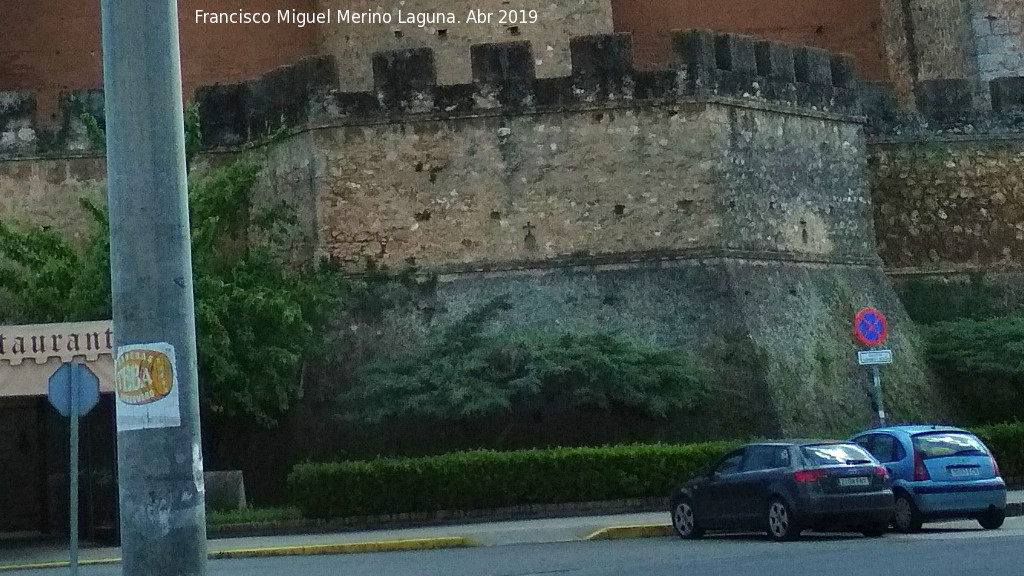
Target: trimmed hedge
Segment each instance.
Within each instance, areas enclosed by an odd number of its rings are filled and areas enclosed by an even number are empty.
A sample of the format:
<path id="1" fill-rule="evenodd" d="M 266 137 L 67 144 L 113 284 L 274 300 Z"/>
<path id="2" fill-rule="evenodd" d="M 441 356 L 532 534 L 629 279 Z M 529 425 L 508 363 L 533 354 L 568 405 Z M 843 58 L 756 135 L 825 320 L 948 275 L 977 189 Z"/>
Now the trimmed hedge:
<path id="1" fill-rule="evenodd" d="M 295 466 L 287 479 L 292 502 L 309 518 L 332 518 L 417 512 L 460 511 L 534 504 L 553 504 L 668 496 L 673 487 L 736 446 L 735 441 L 684 445 L 632 445 L 597 448 L 571 448 L 504 452 L 488 451 L 460 452 L 424 458 L 397 458 L 329 463 L 306 463 Z"/>
<path id="2" fill-rule="evenodd" d="M 1013 422 L 971 429 L 975 434 L 986 443 L 995 456 L 999 466 L 1001 475 L 1005 478 L 1024 478 L 1024 422 Z"/>

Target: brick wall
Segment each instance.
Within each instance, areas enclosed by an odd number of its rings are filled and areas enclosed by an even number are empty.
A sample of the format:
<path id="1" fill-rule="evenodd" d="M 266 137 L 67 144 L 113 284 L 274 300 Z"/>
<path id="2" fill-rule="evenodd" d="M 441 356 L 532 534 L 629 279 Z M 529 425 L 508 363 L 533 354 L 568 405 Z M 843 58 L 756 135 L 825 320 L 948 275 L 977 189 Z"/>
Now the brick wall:
<path id="1" fill-rule="evenodd" d="M 102 66 L 100 0 L 34 0 L 5 2 L 2 8 L 5 30 L 0 36 L 0 91 L 28 90 L 37 92 L 37 117 L 44 122 L 58 120 L 58 96 L 61 92 L 102 88 Z M 216 11 L 236 11 L 241 5 L 229 0 L 181 0 L 179 4 L 183 83 L 186 97 L 199 85 L 248 79 L 315 51 L 315 30 L 311 27 L 300 28 L 290 25 L 196 25 L 195 10 Z M 244 3 L 246 10 L 276 12 L 278 8 L 310 10 L 316 0 L 252 0 Z"/>
<path id="2" fill-rule="evenodd" d="M 859 73 L 869 80 L 883 80 L 887 78 L 885 46 L 881 33 L 884 24 L 879 0 L 764 0 L 753 2 L 746 0 L 612 0 L 616 31 L 633 32 L 637 65 L 650 67 L 668 62 L 670 58 L 670 32 L 675 29 L 706 28 L 752 35 L 799 45 L 809 45 L 855 55 Z"/>

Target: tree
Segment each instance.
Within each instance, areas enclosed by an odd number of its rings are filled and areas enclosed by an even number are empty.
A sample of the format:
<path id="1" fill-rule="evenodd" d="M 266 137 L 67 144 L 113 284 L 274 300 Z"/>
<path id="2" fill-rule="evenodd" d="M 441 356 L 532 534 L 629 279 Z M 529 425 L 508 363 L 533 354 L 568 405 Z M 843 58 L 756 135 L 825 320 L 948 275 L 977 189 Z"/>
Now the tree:
<path id="1" fill-rule="evenodd" d="M 249 158 L 243 158 L 230 165 L 198 177 L 190 172 L 189 189 L 201 402 L 208 412 L 223 417 L 245 417 L 271 428 L 300 394 L 300 372 L 303 362 L 322 341 L 325 325 L 338 308 L 346 285 L 339 269 L 318 263 L 286 265 L 279 255 L 294 223 L 287 205 L 253 209 L 251 195 L 261 167 Z M 93 230 L 83 248 L 73 245 L 55 231 L 45 228 L 17 229 L 0 221 L 0 314 L 6 322 L 33 323 L 110 319 L 109 228 L 105 208 L 83 200 L 82 204 L 92 217 Z M 199 133 L 198 116 L 192 107 L 185 117 L 190 160 L 195 151 Z"/>

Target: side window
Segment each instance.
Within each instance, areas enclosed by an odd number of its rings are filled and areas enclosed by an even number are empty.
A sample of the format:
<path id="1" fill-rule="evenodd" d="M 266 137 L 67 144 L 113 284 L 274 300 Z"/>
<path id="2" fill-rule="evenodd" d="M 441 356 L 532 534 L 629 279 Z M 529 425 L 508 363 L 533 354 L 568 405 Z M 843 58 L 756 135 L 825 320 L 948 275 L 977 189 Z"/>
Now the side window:
<path id="1" fill-rule="evenodd" d="M 771 469 L 775 467 L 775 462 L 777 447 L 771 446 L 752 446 L 747 448 L 746 453 L 746 458 L 743 465 L 742 471 L 747 472 Z"/>
<path id="2" fill-rule="evenodd" d="M 774 457 L 774 468 L 789 468 L 791 463 L 790 458 L 790 453 L 788 447 L 776 447 Z"/>
<path id="3" fill-rule="evenodd" d="M 865 436 L 859 437 L 854 441 L 861 446 L 879 461 L 884 462 L 885 460 L 881 457 L 878 442 L 880 435 L 874 434 Z"/>
<path id="4" fill-rule="evenodd" d="M 741 450 L 726 457 L 715 469 L 715 474 L 724 475 L 733 474 L 739 472 L 744 452 Z"/>
<path id="5" fill-rule="evenodd" d="M 901 460 L 905 453 L 896 438 L 887 434 L 875 434 L 863 437 L 857 439 L 857 443 L 861 445 L 877 459 L 880 463 L 888 463 Z"/>
<path id="6" fill-rule="evenodd" d="M 908 455 L 902 443 L 897 438 L 893 437 L 892 440 L 894 448 L 893 453 L 893 462 L 901 461 Z"/>

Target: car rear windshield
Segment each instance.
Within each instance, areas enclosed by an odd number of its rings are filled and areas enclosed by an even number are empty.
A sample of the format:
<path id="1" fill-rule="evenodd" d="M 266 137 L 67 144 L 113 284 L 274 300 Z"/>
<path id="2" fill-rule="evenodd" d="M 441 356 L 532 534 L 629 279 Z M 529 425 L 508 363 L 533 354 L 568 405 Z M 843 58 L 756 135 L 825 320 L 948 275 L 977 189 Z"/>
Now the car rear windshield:
<path id="1" fill-rule="evenodd" d="M 817 466 L 827 466 L 853 464 L 866 464 L 875 462 L 871 456 L 862 448 L 856 444 L 834 443 L 820 444 L 805 445 L 801 448 L 804 456 L 808 463 Z"/>
<path id="2" fill-rule="evenodd" d="M 916 453 L 920 455 L 922 459 L 956 456 L 987 455 L 988 451 L 982 442 L 972 434 L 957 432 L 941 432 L 915 435 L 912 440 Z"/>

